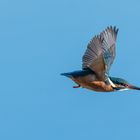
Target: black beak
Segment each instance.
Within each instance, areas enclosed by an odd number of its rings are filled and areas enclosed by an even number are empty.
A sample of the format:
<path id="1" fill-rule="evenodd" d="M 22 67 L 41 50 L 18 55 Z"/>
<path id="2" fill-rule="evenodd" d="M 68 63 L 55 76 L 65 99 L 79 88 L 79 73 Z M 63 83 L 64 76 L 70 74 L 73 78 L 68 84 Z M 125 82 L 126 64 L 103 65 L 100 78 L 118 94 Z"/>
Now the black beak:
<path id="1" fill-rule="evenodd" d="M 128 88 L 131 89 L 136 90 L 140 90 L 140 87 L 137 87 L 132 85 L 128 85 Z"/>

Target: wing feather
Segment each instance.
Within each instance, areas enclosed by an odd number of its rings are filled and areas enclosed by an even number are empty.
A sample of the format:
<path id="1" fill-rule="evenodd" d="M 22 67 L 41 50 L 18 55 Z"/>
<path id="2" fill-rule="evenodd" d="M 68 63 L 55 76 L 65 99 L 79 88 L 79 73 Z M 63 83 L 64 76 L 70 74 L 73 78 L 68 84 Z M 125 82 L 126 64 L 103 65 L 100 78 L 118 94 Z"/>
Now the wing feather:
<path id="1" fill-rule="evenodd" d="M 94 37 L 93 38 L 88 45 L 85 54 L 84 54 L 82 59 L 83 63 L 82 65 L 83 69 L 88 68 L 89 68 L 95 72 L 99 75 L 102 76 L 106 73 L 108 73 L 111 66 L 114 60 L 116 53 L 115 48 L 116 41 L 118 30 L 114 25 L 114 27 L 110 26 L 111 27 L 108 27 L 102 32 L 98 35 Z"/>

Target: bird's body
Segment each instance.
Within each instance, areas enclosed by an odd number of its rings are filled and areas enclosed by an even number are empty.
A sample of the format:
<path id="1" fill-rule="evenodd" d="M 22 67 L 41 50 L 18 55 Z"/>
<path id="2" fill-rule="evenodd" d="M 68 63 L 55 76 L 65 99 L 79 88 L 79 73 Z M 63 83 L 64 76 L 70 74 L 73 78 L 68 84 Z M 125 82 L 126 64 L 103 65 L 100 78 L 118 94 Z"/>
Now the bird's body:
<path id="1" fill-rule="evenodd" d="M 130 85 L 129 83 L 124 80 L 120 78 L 110 77 L 109 74 L 109 70 L 114 60 L 116 52 L 116 47 L 115 47 L 118 30 L 116 27 L 113 27 L 111 26 L 109 27 L 99 35 L 94 37 L 90 42 L 87 47 L 87 49 L 82 59 L 83 63 L 82 66 L 82 70 L 66 73 L 62 73 L 62 75 L 66 76 L 72 79 L 78 86 L 74 86 L 74 88 L 82 87 L 85 88 L 99 92 L 109 92 L 118 90 L 131 89 L 135 89 L 140 90 L 140 88 Z"/>
<path id="2" fill-rule="evenodd" d="M 78 83 L 76 84 L 81 86 L 78 86 L 77 87 L 78 87 L 82 86 L 81 87 L 85 88 L 99 92 L 106 92 L 113 91 L 113 87 L 112 89 L 111 85 L 106 85 L 106 83 L 104 81 L 100 80 L 98 80 L 98 78 L 94 72 L 89 70 L 80 70 L 82 71 L 78 70 L 80 71 L 76 71 L 68 73 L 64 73 L 62 74 L 70 78 L 76 83 Z M 75 87 L 76 88 L 76 86 Z"/>

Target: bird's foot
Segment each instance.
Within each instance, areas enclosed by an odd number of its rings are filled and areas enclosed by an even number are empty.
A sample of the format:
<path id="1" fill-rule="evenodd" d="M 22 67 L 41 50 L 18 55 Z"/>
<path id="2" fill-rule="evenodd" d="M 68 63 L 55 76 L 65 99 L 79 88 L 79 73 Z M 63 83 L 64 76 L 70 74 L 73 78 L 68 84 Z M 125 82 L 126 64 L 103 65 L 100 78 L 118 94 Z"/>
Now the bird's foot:
<path id="1" fill-rule="evenodd" d="M 74 88 L 79 88 L 81 86 L 79 85 L 75 86 L 72 87 Z"/>

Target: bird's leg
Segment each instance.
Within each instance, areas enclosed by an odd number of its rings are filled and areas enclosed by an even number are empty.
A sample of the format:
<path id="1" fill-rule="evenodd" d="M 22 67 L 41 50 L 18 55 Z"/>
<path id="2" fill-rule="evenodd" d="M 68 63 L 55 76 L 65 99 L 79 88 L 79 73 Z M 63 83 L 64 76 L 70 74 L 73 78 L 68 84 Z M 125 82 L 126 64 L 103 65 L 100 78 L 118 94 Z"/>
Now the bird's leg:
<path id="1" fill-rule="evenodd" d="M 81 86 L 79 85 L 75 86 L 72 87 L 74 88 L 79 88 Z"/>

